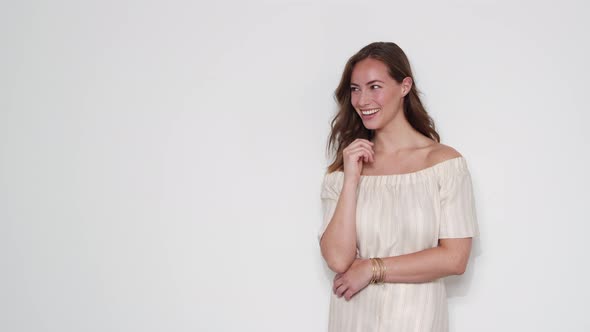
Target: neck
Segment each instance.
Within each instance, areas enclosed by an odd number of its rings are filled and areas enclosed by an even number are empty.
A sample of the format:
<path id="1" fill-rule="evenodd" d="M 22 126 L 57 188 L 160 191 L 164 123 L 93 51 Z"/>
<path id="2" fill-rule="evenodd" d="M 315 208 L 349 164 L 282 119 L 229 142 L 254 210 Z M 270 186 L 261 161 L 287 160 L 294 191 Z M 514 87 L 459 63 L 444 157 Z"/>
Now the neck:
<path id="1" fill-rule="evenodd" d="M 373 140 L 375 144 L 373 148 L 376 154 L 394 154 L 408 150 L 423 147 L 432 144 L 432 141 L 413 128 L 407 120 L 402 109 L 398 113 L 398 114 L 386 127 L 375 130 L 375 134 Z"/>

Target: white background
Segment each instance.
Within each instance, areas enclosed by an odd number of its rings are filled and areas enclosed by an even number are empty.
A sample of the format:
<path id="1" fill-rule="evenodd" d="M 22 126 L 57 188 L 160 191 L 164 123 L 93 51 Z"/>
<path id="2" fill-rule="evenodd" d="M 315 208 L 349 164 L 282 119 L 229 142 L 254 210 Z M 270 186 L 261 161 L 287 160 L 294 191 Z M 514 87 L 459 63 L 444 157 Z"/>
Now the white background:
<path id="1" fill-rule="evenodd" d="M 588 5 L 582 1 L 448 1 L 412 2 L 308 1 L 204 3 L 192 1 L 2 1 L 0 23 L 0 331 L 326 331 L 331 276 L 322 262 L 316 236 L 321 220 L 319 189 L 327 159 L 324 152 L 331 119 L 336 109 L 333 94 L 347 58 L 372 41 L 393 41 L 402 47 L 410 59 L 424 101 L 444 142 L 465 155 L 473 178 L 481 236 L 476 241 L 467 273 L 448 279 L 451 331 L 589 331 L 587 300 L 590 296 L 588 259 L 590 139 L 587 97 L 590 53 Z"/>

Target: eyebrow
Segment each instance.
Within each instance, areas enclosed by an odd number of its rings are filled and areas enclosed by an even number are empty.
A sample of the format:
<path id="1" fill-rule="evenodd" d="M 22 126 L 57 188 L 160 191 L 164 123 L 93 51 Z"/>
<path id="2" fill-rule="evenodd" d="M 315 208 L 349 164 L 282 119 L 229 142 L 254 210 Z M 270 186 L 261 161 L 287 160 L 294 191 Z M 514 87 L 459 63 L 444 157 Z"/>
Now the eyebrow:
<path id="1" fill-rule="evenodd" d="M 366 83 L 366 85 L 368 85 L 372 84 L 376 82 L 385 83 L 379 80 L 373 80 Z M 358 84 L 354 83 L 350 83 L 350 85 L 353 85 L 358 86 Z"/>

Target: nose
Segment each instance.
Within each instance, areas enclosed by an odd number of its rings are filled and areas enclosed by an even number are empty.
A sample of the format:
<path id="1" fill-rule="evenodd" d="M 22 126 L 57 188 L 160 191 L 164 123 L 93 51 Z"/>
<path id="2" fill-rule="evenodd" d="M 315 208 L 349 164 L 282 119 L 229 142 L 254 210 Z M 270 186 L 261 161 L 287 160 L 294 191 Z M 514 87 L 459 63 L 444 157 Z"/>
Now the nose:
<path id="1" fill-rule="evenodd" d="M 359 107 L 363 107 L 369 105 L 370 101 L 370 98 L 368 93 L 363 90 L 362 90 L 358 92 L 360 93 L 359 94 L 358 98 L 357 103 Z"/>

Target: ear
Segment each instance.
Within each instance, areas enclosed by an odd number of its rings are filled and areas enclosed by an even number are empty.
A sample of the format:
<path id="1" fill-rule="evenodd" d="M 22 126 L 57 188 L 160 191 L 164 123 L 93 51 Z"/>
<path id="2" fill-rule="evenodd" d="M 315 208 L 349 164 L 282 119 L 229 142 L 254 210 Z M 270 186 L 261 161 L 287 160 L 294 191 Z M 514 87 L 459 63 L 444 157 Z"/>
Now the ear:
<path id="1" fill-rule="evenodd" d="M 410 77 L 405 77 L 402 82 L 401 84 L 402 92 L 402 97 L 406 96 L 409 92 L 411 89 L 413 82 L 412 78 Z"/>

